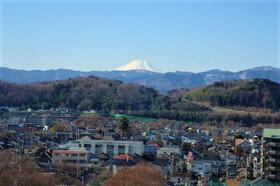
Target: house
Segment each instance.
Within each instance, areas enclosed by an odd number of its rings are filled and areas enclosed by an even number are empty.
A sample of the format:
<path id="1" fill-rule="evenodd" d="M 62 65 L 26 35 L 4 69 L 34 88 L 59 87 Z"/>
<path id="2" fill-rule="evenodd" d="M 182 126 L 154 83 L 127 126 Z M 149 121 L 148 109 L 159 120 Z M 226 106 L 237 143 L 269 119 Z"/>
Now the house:
<path id="1" fill-rule="evenodd" d="M 197 143 L 197 138 L 196 140 L 195 136 L 191 135 L 183 135 L 185 136 L 181 136 L 182 142 L 187 143 L 189 143 L 193 145 Z"/>
<path id="2" fill-rule="evenodd" d="M 60 140 L 67 140 L 74 139 L 76 137 L 76 133 L 71 131 L 57 131 L 55 134 L 55 138 L 59 139 Z"/>
<path id="3" fill-rule="evenodd" d="M 147 145 L 153 145 L 157 147 L 158 148 L 162 147 L 163 146 L 163 142 L 161 141 L 151 141 L 147 142 Z"/>
<path id="4" fill-rule="evenodd" d="M 165 177 L 169 176 L 170 172 L 170 163 L 169 158 L 165 157 L 159 157 L 161 158 L 157 158 L 155 161 L 151 162 L 158 167 L 161 168 L 163 172 Z"/>
<path id="5" fill-rule="evenodd" d="M 168 154 L 169 155 L 173 153 L 180 154 L 180 150 L 178 146 L 172 146 L 168 147 L 164 147 L 157 149 L 157 157 L 159 157 L 165 154 Z"/>
<path id="6" fill-rule="evenodd" d="M 41 145 L 32 145 L 30 146 L 24 147 L 24 154 L 28 156 L 35 156 L 37 152 L 43 149 L 44 147 Z"/>
<path id="7" fill-rule="evenodd" d="M 234 149 L 235 149 L 235 154 L 239 155 L 240 156 L 244 156 L 242 155 L 251 153 L 252 149 L 252 145 L 247 141 L 243 141 L 243 142 L 237 145 L 236 145 Z"/>
<path id="8" fill-rule="evenodd" d="M 104 164 L 109 171 L 110 169 L 113 173 L 113 174 L 115 173 L 119 170 L 123 168 L 132 166 L 137 164 L 137 163 L 141 161 L 141 156 L 137 155 L 138 154 L 134 154 L 128 153 L 130 154 L 119 154 L 114 156 L 113 159 L 110 159 L 104 163 Z"/>
<path id="9" fill-rule="evenodd" d="M 212 163 L 206 160 L 195 160 L 187 163 L 187 168 L 188 172 L 194 173 L 200 175 L 204 175 L 212 172 L 213 169 L 212 164 Z"/>
<path id="10" fill-rule="evenodd" d="M 226 171 L 226 177 L 230 179 L 235 179 L 237 176 L 237 167 L 235 166 L 227 166 Z"/>
<path id="11" fill-rule="evenodd" d="M 98 159 L 94 155 L 89 152 L 85 150 L 79 149 L 73 149 L 69 150 L 57 149 L 52 152 L 52 164 L 54 168 L 63 169 L 65 169 L 70 173 L 76 172 L 76 174 L 80 174 L 82 171 L 100 167 L 101 165 Z"/>
<path id="12" fill-rule="evenodd" d="M 153 145 L 145 145 L 144 148 L 144 154 L 149 155 L 156 157 L 157 153 L 158 146 L 157 148 L 157 146 L 152 144 Z"/>
<path id="13" fill-rule="evenodd" d="M 224 160 L 223 162 L 222 160 L 218 153 L 214 150 L 209 150 L 205 156 L 204 156 L 203 160 L 206 160 L 212 163 L 213 173 L 214 171 L 217 175 L 221 169 L 224 164 Z"/>

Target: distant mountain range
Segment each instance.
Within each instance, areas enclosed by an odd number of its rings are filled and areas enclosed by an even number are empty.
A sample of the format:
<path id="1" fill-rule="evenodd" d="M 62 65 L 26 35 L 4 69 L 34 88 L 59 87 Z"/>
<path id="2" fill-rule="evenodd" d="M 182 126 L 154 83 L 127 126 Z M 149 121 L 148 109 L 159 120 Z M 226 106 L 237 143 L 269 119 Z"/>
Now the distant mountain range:
<path id="1" fill-rule="evenodd" d="M 122 68 L 112 71 L 91 71 L 87 72 L 70 70 L 65 69 L 51 70 L 41 71 L 43 70 L 31 70 L 31 71 L 11 69 L 3 67 L 0 67 L 0 79 L 5 81 L 18 83 L 22 84 L 46 81 L 58 80 L 62 80 L 79 76 L 84 77 L 90 76 L 94 76 L 117 80 L 123 81 L 125 83 L 136 83 L 157 89 L 161 92 L 166 92 L 175 89 L 200 87 L 206 85 L 212 84 L 215 82 L 228 80 L 247 79 L 262 78 L 271 80 L 280 83 L 280 68 L 271 67 L 267 66 L 263 67 L 258 67 L 237 72 L 224 71 L 217 69 L 212 70 L 204 72 L 197 73 L 189 72 L 172 72 L 162 73 L 146 70 L 145 68 L 150 68 L 148 64 L 144 63 L 138 64 L 140 63 L 136 62 L 135 66 L 140 67 L 135 70 L 130 65 L 126 66 L 129 70 L 122 70 Z M 143 67 L 144 69 L 140 69 Z"/>

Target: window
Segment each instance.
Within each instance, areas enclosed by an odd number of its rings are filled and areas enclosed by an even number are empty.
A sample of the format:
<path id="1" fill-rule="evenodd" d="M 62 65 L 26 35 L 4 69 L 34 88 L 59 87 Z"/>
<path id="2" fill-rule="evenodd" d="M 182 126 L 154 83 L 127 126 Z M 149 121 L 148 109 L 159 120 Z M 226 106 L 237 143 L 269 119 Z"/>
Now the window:
<path id="1" fill-rule="evenodd" d="M 91 144 L 84 144 L 84 148 L 87 150 L 90 150 L 91 148 Z"/>
<path id="2" fill-rule="evenodd" d="M 134 149 L 133 146 L 129 146 L 129 153 L 134 153 Z"/>
<path id="3" fill-rule="evenodd" d="M 95 147 L 95 152 L 97 153 L 102 151 L 102 145 L 96 144 Z"/>
<path id="4" fill-rule="evenodd" d="M 107 154 L 110 156 L 108 157 L 113 157 L 114 153 L 114 145 L 107 145 Z"/>
<path id="5" fill-rule="evenodd" d="M 118 153 L 120 154 L 124 154 L 125 152 L 125 146 L 124 145 L 120 145 L 119 147 L 118 145 Z"/>
<path id="6" fill-rule="evenodd" d="M 89 147 L 90 149 L 91 145 L 92 144 L 84 144 L 84 147 Z"/>

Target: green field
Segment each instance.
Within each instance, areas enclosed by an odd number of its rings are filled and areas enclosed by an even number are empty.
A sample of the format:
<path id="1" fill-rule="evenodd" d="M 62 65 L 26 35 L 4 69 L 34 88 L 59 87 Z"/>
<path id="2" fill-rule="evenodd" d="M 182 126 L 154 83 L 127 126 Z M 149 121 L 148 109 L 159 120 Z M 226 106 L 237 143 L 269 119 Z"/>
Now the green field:
<path id="1" fill-rule="evenodd" d="M 154 122 L 158 120 L 158 119 L 153 118 L 149 118 L 137 116 L 132 116 L 124 114 L 112 114 L 111 116 L 116 119 L 119 119 L 123 117 L 126 117 L 130 120 L 128 121 L 133 121 L 131 122 L 135 121 L 146 122 L 146 123 L 150 122 Z"/>

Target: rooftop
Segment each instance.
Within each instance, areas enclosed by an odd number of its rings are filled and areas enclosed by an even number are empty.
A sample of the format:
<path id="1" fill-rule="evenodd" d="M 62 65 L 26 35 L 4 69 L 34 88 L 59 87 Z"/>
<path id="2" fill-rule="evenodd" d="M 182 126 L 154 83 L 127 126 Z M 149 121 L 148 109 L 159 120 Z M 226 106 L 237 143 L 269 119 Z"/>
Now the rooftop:
<path id="1" fill-rule="evenodd" d="M 85 151 L 77 150 L 54 150 L 53 153 L 56 154 L 86 154 L 86 152 Z"/>

